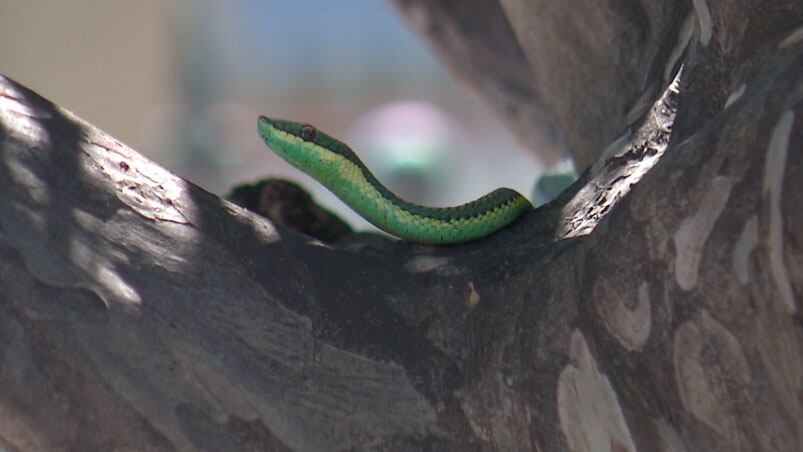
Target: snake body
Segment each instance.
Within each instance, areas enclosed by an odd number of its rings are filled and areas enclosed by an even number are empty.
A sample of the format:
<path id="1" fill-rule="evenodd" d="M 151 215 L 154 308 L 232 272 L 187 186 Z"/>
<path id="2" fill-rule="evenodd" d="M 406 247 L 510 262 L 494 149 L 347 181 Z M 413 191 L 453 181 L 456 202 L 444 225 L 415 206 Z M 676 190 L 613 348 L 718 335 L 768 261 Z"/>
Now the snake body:
<path id="1" fill-rule="evenodd" d="M 401 199 L 380 183 L 351 149 L 345 144 L 307 124 L 268 118 L 261 115 L 258 120 L 258 130 L 265 143 L 278 155 L 295 167 L 308 174 L 326 187 L 351 208 L 375 226 L 393 235 L 419 243 L 442 244 L 460 243 L 480 239 L 508 225 L 533 207 L 527 199 L 512 189 L 500 188 L 471 202 L 454 207 L 430 207 L 414 204 Z"/>

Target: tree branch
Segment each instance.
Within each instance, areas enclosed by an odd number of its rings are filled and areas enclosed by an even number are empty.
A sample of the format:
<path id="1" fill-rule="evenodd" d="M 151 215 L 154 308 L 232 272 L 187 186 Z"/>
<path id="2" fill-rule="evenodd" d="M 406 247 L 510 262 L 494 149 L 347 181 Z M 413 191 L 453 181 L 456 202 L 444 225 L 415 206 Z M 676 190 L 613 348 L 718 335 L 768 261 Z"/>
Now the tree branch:
<path id="1" fill-rule="evenodd" d="M 176 177 L 95 128 L 8 79 L 0 79 L 0 446 L 13 450 L 175 450 L 798 450 L 803 444 L 803 333 L 800 295 L 803 290 L 803 238 L 800 181 L 803 176 L 802 32 L 787 10 L 767 8 L 760 19 L 728 16 L 728 7 L 706 10 L 713 26 L 693 33 L 681 87 L 675 130 L 660 157 L 645 151 L 650 145 L 613 148 L 564 195 L 489 238 L 460 246 L 423 246 L 398 241 L 356 251 L 325 244 L 280 227 Z M 617 176 L 653 166 L 624 194 Z M 730 45 L 728 27 L 741 27 L 747 48 Z M 658 122 L 646 120 L 627 142 L 635 142 Z M 580 233 L 565 234 L 570 224 L 591 225 Z"/>

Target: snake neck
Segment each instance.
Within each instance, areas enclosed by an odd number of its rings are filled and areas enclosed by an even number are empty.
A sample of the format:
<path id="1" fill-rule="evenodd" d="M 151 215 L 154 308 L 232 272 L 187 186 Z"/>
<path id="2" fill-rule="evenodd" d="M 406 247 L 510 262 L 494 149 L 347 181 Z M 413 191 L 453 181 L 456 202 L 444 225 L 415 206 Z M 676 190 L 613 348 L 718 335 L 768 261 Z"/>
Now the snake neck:
<path id="1" fill-rule="evenodd" d="M 311 176 L 326 187 L 359 214 L 379 228 L 399 237 L 417 242 L 438 244 L 461 243 L 482 238 L 506 226 L 533 208 L 529 201 L 514 190 L 501 188 L 468 203 L 453 207 L 430 207 L 412 203 L 400 198 L 382 184 L 347 145 L 308 125 L 260 117 L 258 121 L 259 131 L 266 143 L 284 160 Z"/>
<path id="2" fill-rule="evenodd" d="M 341 156 L 336 163 L 337 171 L 331 171 L 331 168 L 320 168 L 318 172 L 322 173 L 318 180 L 355 210 L 367 217 L 373 223 L 375 222 L 369 217 L 384 216 L 385 209 L 396 210 L 420 218 L 443 223 L 466 221 L 482 217 L 500 209 L 528 210 L 532 208 L 528 200 L 516 191 L 505 188 L 500 188 L 473 201 L 453 207 L 429 207 L 409 202 L 399 197 L 382 184 L 358 158 L 346 158 Z M 310 171 L 310 165 L 306 170 L 315 177 Z M 334 162 L 328 162 L 329 166 Z"/>

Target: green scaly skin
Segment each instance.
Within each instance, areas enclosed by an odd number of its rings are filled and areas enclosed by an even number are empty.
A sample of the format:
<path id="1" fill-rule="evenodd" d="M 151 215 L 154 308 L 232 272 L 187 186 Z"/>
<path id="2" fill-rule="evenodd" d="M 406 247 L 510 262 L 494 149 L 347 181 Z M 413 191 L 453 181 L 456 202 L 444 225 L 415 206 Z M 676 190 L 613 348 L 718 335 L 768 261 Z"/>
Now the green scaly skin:
<path id="1" fill-rule="evenodd" d="M 471 202 L 456 207 L 436 208 L 417 205 L 402 200 L 381 184 L 347 145 L 306 124 L 268 118 L 261 116 L 258 120 L 258 130 L 266 144 L 277 154 L 289 163 L 317 180 L 368 221 L 388 233 L 414 242 L 434 244 L 449 244 L 473 241 L 487 236 L 508 225 L 524 213 L 533 209 L 528 200 L 512 189 L 500 188 Z"/>

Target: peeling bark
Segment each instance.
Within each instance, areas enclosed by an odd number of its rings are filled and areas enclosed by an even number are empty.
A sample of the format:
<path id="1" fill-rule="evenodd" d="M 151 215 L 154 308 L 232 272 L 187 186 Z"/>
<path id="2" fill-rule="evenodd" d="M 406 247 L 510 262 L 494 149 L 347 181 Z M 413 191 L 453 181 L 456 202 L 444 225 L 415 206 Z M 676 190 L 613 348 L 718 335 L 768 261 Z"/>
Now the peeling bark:
<path id="1" fill-rule="evenodd" d="M 693 13 L 672 135 L 663 120 L 667 105 L 645 94 L 664 81 L 624 86 L 615 71 L 600 79 L 588 103 L 613 95 L 623 105 L 645 104 L 643 114 L 630 125 L 621 111 L 601 123 L 602 131 L 584 132 L 605 108 L 598 104 L 562 131 L 573 143 L 592 142 L 601 150 L 583 155 L 600 159 L 561 197 L 484 240 L 458 246 L 430 246 L 374 240 L 370 246 L 322 242 L 277 225 L 173 175 L 97 129 L 9 79 L 0 79 L 0 448 L 11 450 L 352 450 L 794 451 L 803 449 L 803 329 L 800 314 L 803 289 L 803 192 L 797 188 L 803 175 L 803 7 L 797 2 L 729 2 L 697 0 L 667 16 L 649 2 L 608 5 L 607 21 L 636 8 L 652 20 L 646 32 L 625 13 L 625 37 L 604 29 L 623 61 L 643 61 L 622 72 L 638 80 L 661 80 L 689 15 Z M 530 65 L 544 51 L 528 39 L 533 5 L 506 0 L 493 16 L 510 18 L 508 32 L 488 32 L 492 48 L 514 35 Z M 460 24 L 462 12 L 441 1 L 431 27 Z M 563 128 L 568 120 L 550 105 L 548 117 Z M 567 88 L 565 103 L 577 106 L 578 92 Z M 620 39 L 639 44 L 640 52 L 621 45 Z M 551 81 L 533 64 L 529 74 Z"/>

